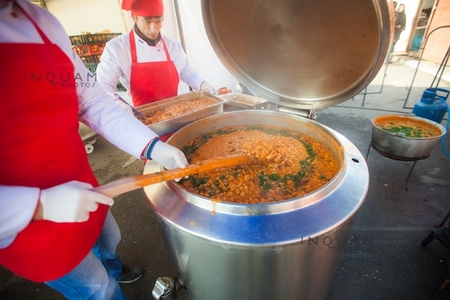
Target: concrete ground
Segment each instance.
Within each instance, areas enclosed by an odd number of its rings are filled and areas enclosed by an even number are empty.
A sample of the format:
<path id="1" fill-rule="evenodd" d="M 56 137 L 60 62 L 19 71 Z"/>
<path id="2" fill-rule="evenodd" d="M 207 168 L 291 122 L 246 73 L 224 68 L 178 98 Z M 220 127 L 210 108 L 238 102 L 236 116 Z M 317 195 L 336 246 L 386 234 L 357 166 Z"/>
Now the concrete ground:
<path id="1" fill-rule="evenodd" d="M 370 175 L 369 191 L 364 203 L 357 215 L 352 232 L 329 292 L 328 300 L 370 299 L 432 299 L 427 291 L 438 287 L 446 276 L 450 251 L 436 240 L 424 248 L 419 244 L 450 210 L 450 161 L 439 144 L 432 152 L 429 158 L 417 162 L 410 177 L 407 190 L 404 183 L 413 163 L 386 158 L 372 149 L 367 159 Z M 394 57 L 393 63 L 384 66 L 366 90 L 352 99 L 333 107 L 318 110 L 316 121 L 336 130 L 348 138 L 365 156 L 371 142 L 372 120 L 375 116 L 388 113 L 410 113 L 415 102 L 419 101 L 424 90 L 431 85 L 437 69 L 436 65 L 422 62 L 427 68 L 420 68 L 415 76 L 417 62 L 400 57 Z M 151 293 L 157 278 L 163 276 L 176 276 L 161 235 L 143 191 L 139 190 L 118 196 L 112 209 L 122 231 L 122 240 L 117 250 L 127 264 L 144 266 L 147 272 L 138 282 L 121 286 L 130 299 L 153 299 Z M 132 158 L 107 142 L 103 137 L 97 137 L 94 152 L 89 155 L 91 165 L 101 184 L 122 178 L 142 174 L 145 163 Z M 15 276 L 0 266 L 0 299 L 24 299 L 60 300 L 62 296 L 45 285 L 31 282 Z M 439 84 L 439 88 L 450 89 L 450 80 L 444 75 Z M 439 293 L 441 299 L 450 299 L 450 284 Z M 450 149 L 450 139 L 446 138 L 446 149 Z M 446 117 L 441 124 L 446 125 Z"/>

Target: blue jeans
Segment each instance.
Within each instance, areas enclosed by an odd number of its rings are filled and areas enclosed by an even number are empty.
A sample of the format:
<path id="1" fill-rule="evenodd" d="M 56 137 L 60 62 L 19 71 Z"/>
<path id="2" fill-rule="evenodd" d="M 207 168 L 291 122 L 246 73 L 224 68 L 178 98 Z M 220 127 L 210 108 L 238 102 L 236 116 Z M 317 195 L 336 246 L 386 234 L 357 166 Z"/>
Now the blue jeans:
<path id="1" fill-rule="evenodd" d="M 126 297 L 121 290 L 116 278 L 120 275 L 123 264 L 119 256 L 116 252 L 116 248 L 121 238 L 119 227 L 110 211 L 109 210 L 101 233 L 93 248 L 79 265 L 65 276 L 53 281 L 45 282 L 47 285 L 63 294 L 67 299 L 114 300 L 126 300 Z"/>

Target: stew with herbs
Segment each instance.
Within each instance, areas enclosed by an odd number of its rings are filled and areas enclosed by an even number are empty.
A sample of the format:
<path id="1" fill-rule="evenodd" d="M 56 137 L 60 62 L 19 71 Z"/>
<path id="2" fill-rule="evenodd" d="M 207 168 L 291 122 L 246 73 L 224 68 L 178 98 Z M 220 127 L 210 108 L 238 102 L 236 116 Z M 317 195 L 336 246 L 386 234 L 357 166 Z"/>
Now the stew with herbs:
<path id="1" fill-rule="evenodd" d="M 251 163 L 204 172 L 182 180 L 177 183 L 191 192 L 218 202 L 251 203 L 251 204 L 276 202 L 302 196 L 312 192 L 329 182 L 339 172 L 339 166 L 333 155 L 322 145 L 309 136 L 280 127 L 243 125 L 226 127 L 203 135 L 191 141 L 181 148 L 190 163 L 194 163 L 217 158 L 223 158 L 241 155 L 247 155 L 252 158 Z"/>
<path id="2" fill-rule="evenodd" d="M 375 119 L 374 124 L 383 131 L 408 138 L 428 138 L 441 135 L 441 131 L 435 126 L 426 122 L 422 121 L 418 119 L 410 118 L 403 116 L 380 116 Z"/>

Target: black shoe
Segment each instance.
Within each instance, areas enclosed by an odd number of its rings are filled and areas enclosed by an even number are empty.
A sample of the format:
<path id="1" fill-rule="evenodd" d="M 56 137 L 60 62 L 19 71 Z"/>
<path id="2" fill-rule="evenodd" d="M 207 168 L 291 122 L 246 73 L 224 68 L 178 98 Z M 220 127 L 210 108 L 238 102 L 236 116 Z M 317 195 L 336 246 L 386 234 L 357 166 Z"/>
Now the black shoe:
<path id="1" fill-rule="evenodd" d="M 130 268 L 124 265 L 123 264 L 122 271 L 122 272 L 117 279 L 118 283 L 131 283 L 138 280 L 140 278 L 141 278 L 144 273 L 144 269 L 138 266 L 133 266 L 135 267 Z"/>

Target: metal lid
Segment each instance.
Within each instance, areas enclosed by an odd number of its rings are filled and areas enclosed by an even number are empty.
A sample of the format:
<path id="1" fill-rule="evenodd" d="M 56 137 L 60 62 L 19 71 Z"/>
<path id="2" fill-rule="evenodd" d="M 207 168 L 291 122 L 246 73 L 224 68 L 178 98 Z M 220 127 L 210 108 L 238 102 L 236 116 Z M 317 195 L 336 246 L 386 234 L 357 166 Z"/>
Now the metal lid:
<path id="1" fill-rule="evenodd" d="M 274 1 L 260 0 L 202 0 L 203 19 L 208 37 L 217 55 L 224 65 L 239 81 L 256 94 L 280 105 L 303 109 L 313 109 L 338 104 L 356 95 L 368 85 L 378 73 L 388 52 L 392 33 L 393 17 L 391 7 L 386 0 L 323 0 L 319 1 L 303 0 Z"/>

